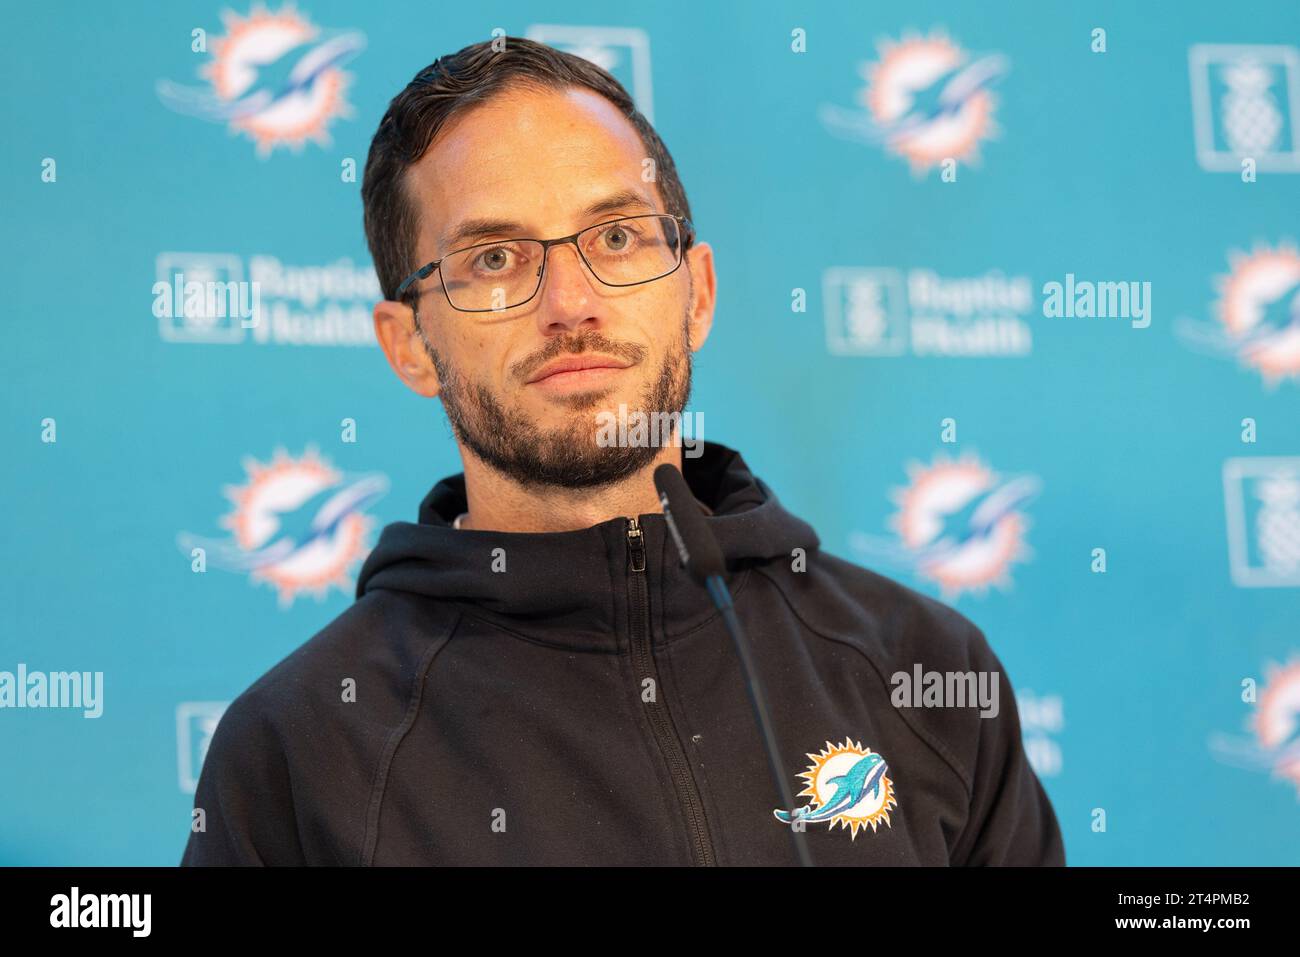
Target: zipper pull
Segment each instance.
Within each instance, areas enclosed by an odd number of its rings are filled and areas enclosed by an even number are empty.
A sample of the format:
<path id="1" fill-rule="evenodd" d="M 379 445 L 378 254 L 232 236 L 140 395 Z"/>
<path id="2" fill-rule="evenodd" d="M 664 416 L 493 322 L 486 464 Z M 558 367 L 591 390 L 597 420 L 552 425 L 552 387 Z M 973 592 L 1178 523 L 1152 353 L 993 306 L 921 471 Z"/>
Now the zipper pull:
<path id="1" fill-rule="evenodd" d="M 632 571 L 640 572 L 645 570 L 645 553 L 643 532 L 634 516 L 628 519 L 627 537 L 630 554 Z"/>

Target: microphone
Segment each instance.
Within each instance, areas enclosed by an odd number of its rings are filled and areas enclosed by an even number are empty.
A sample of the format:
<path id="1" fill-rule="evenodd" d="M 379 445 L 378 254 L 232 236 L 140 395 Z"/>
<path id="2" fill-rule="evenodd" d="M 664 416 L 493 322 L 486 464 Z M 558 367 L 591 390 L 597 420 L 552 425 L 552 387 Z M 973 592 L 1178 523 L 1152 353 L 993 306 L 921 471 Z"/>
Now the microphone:
<path id="1" fill-rule="evenodd" d="M 785 765 L 779 753 L 767 705 L 766 693 L 756 669 L 749 644 L 743 630 L 724 579 L 725 561 L 717 540 L 710 531 L 681 472 L 671 464 L 661 464 L 652 474 L 668 529 L 680 555 L 682 564 L 693 579 L 704 586 L 721 615 L 741 661 L 747 692 L 764 744 L 771 774 L 782 802 L 794 822 L 801 817 L 783 772 Z M 789 832 L 801 865 L 807 867 L 813 866 L 802 829 L 792 826 Z"/>

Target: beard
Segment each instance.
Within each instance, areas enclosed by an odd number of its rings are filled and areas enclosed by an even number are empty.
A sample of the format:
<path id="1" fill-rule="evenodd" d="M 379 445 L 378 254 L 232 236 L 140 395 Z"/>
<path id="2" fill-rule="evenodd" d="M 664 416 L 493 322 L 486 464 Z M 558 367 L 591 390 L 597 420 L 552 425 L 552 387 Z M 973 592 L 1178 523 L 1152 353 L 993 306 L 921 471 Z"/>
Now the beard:
<path id="1" fill-rule="evenodd" d="M 670 436 L 662 436 L 660 444 L 600 446 L 597 441 L 597 415 L 611 390 L 597 390 L 569 395 L 561 402 L 571 413 L 567 424 L 543 430 L 518 409 L 506 409 L 485 384 L 468 380 L 443 360 L 420 330 L 420 337 L 440 379 L 442 404 L 457 440 L 487 465 L 524 487 L 598 488 L 622 480 L 651 465 Z M 688 311 L 685 315 L 678 338 L 667 351 L 657 373 L 642 391 L 639 411 L 628 403 L 627 415 L 630 421 L 637 410 L 649 419 L 657 414 L 681 414 L 690 398 L 692 368 Z M 646 355 L 643 346 L 612 341 L 591 329 L 576 336 L 553 340 L 542 352 L 526 361 L 526 367 L 534 370 L 559 355 L 596 351 L 638 362 Z"/>

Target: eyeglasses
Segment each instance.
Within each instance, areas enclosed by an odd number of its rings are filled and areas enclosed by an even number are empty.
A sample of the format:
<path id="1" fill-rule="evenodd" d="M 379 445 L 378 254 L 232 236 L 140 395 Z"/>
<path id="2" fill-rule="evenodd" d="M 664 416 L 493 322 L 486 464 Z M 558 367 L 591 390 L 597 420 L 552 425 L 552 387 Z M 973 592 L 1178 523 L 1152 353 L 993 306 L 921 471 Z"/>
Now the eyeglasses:
<path id="1" fill-rule="evenodd" d="M 695 239 L 694 225 L 685 217 L 665 214 L 647 214 L 616 219 L 586 228 L 569 236 L 550 240 L 515 239 L 486 242 L 455 251 L 418 269 L 400 283 L 395 296 L 399 302 L 411 287 L 437 270 L 447 302 L 456 310 L 466 312 L 496 312 L 529 302 L 540 289 L 550 247 L 573 242 L 581 258 L 596 279 L 607 286 L 621 287 L 642 284 L 667 276 L 680 267 L 685 250 Z"/>

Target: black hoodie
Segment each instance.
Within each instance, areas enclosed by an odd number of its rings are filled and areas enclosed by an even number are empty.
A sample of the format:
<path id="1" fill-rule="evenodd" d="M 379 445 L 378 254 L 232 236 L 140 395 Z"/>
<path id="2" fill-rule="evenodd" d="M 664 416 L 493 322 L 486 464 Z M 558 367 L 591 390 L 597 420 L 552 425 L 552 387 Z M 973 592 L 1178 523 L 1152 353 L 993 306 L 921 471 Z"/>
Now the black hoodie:
<path id="1" fill-rule="evenodd" d="M 233 700 L 211 738 L 195 797 L 207 829 L 191 833 L 181 864 L 472 865 L 790 865 L 796 861 L 733 645 L 705 591 L 681 569 L 661 513 L 614 519 L 563 534 L 457 530 L 451 523 L 466 507 L 464 476 L 439 481 L 421 504 L 417 523 L 390 523 L 359 573 L 356 603 Z M 822 551 L 812 527 L 789 513 L 732 449 L 706 442 L 699 458 L 683 458 L 683 472 L 726 558 L 728 583 L 764 682 L 787 778 L 805 811 L 807 845 L 817 865 L 1064 864 L 1064 851 L 1053 809 L 1026 759 L 1011 684 L 980 630 L 950 607 Z M 981 718 L 980 707 L 895 707 L 895 673 L 913 674 L 920 671 L 996 673 L 1000 713 Z"/>

